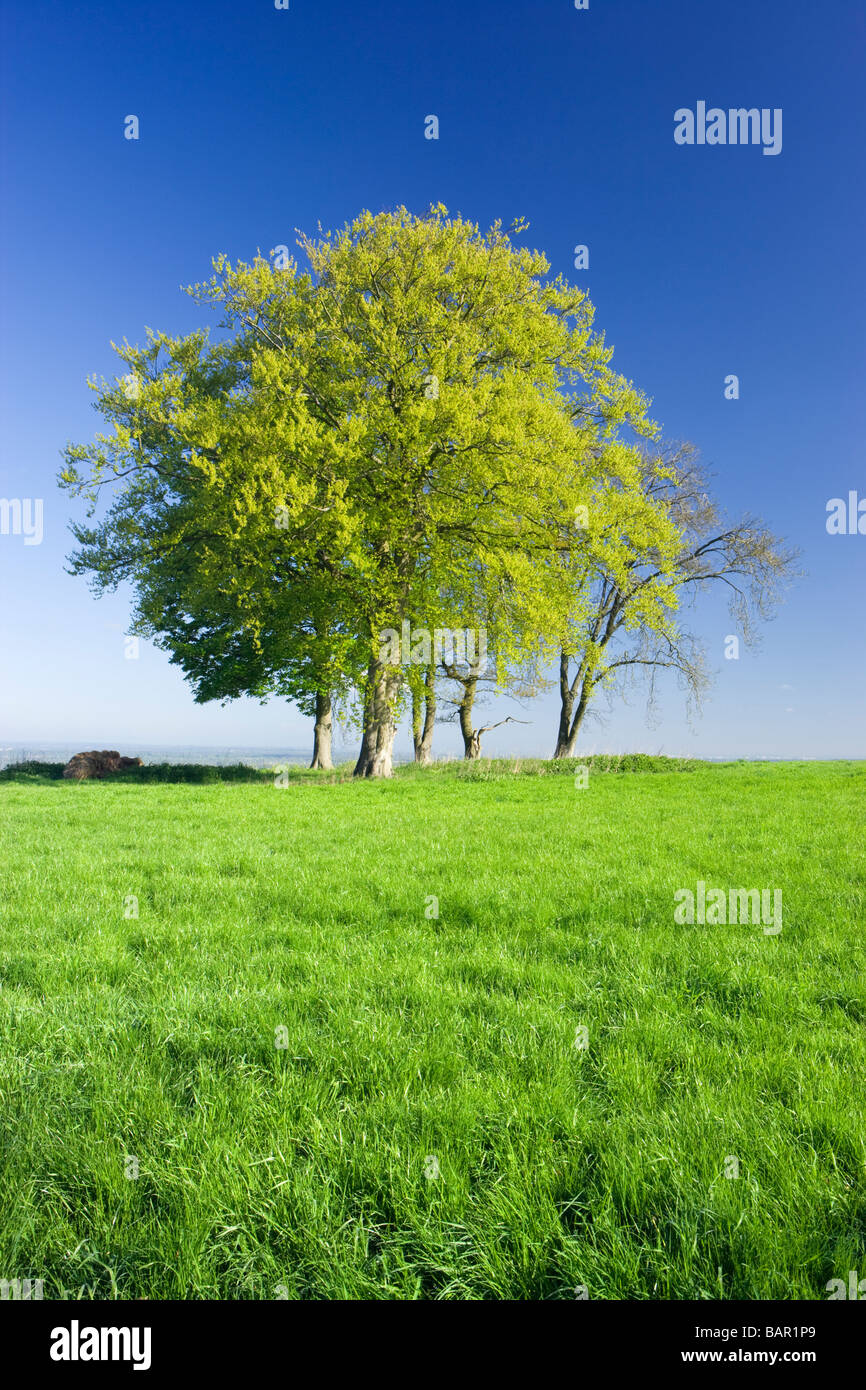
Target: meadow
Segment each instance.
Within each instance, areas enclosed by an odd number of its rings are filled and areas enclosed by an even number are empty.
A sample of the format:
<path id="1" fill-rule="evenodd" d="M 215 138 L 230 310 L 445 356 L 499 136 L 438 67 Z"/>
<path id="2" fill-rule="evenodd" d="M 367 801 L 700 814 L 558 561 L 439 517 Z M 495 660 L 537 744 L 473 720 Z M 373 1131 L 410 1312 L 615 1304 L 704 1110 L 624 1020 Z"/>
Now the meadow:
<path id="1" fill-rule="evenodd" d="M 587 788 L 576 787 L 573 764 L 511 763 L 402 768 L 390 783 L 292 770 L 283 789 L 262 773 L 193 776 L 145 768 L 107 782 L 63 783 L 50 765 L 0 778 L 3 875 L 0 929 L 0 1277 L 43 1278 L 45 1298 L 254 1299 L 825 1299 L 827 1281 L 866 1269 L 866 995 L 864 925 L 866 763 L 706 764 L 637 759 L 592 763 Z M 755 925 L 676 925 L 673 893 L 698 883 L 783 890 L 783 931 L 771 936 Z"/>

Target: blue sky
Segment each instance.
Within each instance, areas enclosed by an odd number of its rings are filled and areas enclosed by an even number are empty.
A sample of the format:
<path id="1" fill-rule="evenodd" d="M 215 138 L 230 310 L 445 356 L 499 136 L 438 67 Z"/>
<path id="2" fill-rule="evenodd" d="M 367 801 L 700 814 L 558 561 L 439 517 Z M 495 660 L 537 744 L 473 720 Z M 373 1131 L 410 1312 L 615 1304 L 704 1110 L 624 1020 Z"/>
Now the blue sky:
<path id="1" fill-rule="evenodd" d="M 802 0 L 733 0 L 722 6 L 675 0 L 594 0 L 581 12 L 568 0 L 481 0 L 408 5 L 401 0 L 292 0 L 287 12 L 267 0 L 68 5 L 6 2 L 2 24 L 2 417 L 0 498 L 44 498 L 44 541 L 27 547 L 21 535 L 0 535 L 0 742 L 68 740 L 84 747 L 163 743 L 305 745 L 311 726 L 285 703 L 198 707 L 168 657 L 144 644 L 137 662 L 124 659 L 128 596 L 93 600 L 84 581 L 64 574 L 68 518 L 82 510 L 54 485 L 62 446 L 99 428 L 85 377 L 119 374 L 109 342 L 143 339 L 145 324 L 174 333 L 191 329 L 205 316 L 178 288 L 206 276 L 214 253 L 246 258 L 358 213 L 403 204 L 421 213 L 434 201 L 481 223 L 527 217 L 527 240 L 590 293 L 619 368 L 648 393 L 667 437 L 692 439 L 715 470 L 717 494 L 732 515 L 752 510 L 800 550 L 806 571 L 754 653 L 724 661 L 724 639 L 733 629 L 720 597 L 703 600 L 695 620 L 718 676 L 702 719 L 690 730 L 678 689 L 664 686 L 658 726 L 647 729 L 639 693 L 586 735 L 585 748 L 640 749 L 707 756 L 865 757 L 863 605 L 866 535 L 828 536 L 826 501 L 854 490 L 865 498 L 863 72 L 866 9 L 854 0 L 819 6 Z M 759 146 L 677 146 L 673 112 L 703 100 L 710 106 L 783 109 L 783 151 L 766 157 Z M 555 690 L 518 715 L 533 722 L 490 734 L 485 751 L 552 752 L 556 723 Z M 589 246 L 589 270 L 573 269 L 573 247 Z M 126 115 L 140 117 L 140 140 L 123 139 Z M 441 730 L 436 749 L 457 751 L 455 730 Z M 428 114 L 440 117 L 439 141 L 423 138 Z M 725 400 L 724 380 L 737 373 L 741 398 Z"/>

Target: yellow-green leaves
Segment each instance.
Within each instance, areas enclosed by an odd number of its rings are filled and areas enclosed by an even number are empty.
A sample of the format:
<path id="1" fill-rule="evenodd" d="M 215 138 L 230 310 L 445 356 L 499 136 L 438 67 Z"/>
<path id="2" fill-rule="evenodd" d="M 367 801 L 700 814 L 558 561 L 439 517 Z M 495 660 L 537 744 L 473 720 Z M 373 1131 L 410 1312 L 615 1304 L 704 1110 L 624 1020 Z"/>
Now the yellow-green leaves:
<path id="1" fill-rule="evenodd" d="M 663 583 L 677 528 L 642 491 L 635 439 L 655 434 L 644 397 L 611 368 L 611 350 L 593 327 L 594 308 L 582 292 L 549 275 L 543 254 L 515 244 L 499 222 L 487 231 L 436 206 L 426 215 L 363 212 L 349 227 L 299 242 L 309 269 L 286 257 L 233 264 L 220 255 L 209 281 L 189 289 L 198 302 L 219 310 L 221 338 L 213 344 L 204 330 L 178 339 L 150 332 L 144 347 L 118 346 L 125 376 L 93 385 L 101 413 L 114 429 L 89 447 L 70 446 L 62 485 L 95 500 L 107 486 L 111 505 L 98 527 L 75 529 L 80 546 L 72 565 L 106 588 L 126 578 L 136 587 L 139 619 L 168 646 L 204 697 L 245 688 L 300 693 L 358 683 L 383 627 L 484 627 L 503 669 L 551 650 L 584 630 L 592 582 L 603 572 L 623 583 L 638 555 L 658 553 L 660 576 L 635 603 L 636 616 L 663 625 L 672 600 Z"/>

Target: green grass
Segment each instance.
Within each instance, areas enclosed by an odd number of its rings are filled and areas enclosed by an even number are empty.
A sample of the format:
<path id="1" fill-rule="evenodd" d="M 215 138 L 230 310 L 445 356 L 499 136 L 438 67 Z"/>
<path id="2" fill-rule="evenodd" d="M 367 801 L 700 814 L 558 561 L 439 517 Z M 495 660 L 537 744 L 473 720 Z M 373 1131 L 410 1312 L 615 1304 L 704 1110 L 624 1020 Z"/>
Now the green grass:
<path id="1" fill-rule="evenodd" d="M 587 791 L 576 790 L 570 768 L 521 763 L 406 769 L 388 785 L 293 771 L 291 786 L 147 784 L 141 776 L 94 784 L 8 777 L 0 788 L 3 870 L 0 928 L 0 1277 L 44 1278 L 46 1297 L 572 1299 L 581 1285 L 592 1299 L 825 1299 L 827 1280 L 866 1270 L 864 894 L 864 764 L 672 765 L 674 770 L 604 775 L 597 761 Z M 672 894 L 702 879 L 715 886 L 782 888 L 784 927 L 775 937 L 754 926 L 675 926 Z M 138 919 L 123 916 L 128 894 L 138 897 Z M 588 1049 L 574 1047 L 577 1027 L 588 1028 Z M 739 1158 L 739 1178 L 724 1176 L 730 1155 Z M 138 1158 L 139 1177 L 124 1176 L 128 1157 Z"/>

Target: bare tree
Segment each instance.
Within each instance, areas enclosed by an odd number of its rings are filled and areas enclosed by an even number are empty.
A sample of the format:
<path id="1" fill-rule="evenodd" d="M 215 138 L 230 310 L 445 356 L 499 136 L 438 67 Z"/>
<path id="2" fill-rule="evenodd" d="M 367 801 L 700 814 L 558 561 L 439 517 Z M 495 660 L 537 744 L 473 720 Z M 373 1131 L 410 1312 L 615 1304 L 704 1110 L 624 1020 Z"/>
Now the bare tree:
<path id="1" fill-rule="evenodd" d="M 590 610 L 569 648 L 560 651 L 560 717 L 554 758 L 573 757 L 581 727 L 594 697 L 603 689 L 610 690 L 623 675 L 645 675 L 653 702 L 656 676 L 665 669 L 675 672 L 691 701 L 698 706 L 709 684 L 704 653 L 697 637 L 672 616 L 692 604 L 701 592 L 719 583 L 729 591 L 729 610 L 747 645 L 757 641 L 757 623 L 770 617 L 787 583 L 797 576 L 797 552 L 785 548 L 760 520 L 748 514 L 735 524 L 728 524 L 709 494 L 710 476 L 695 446 L 685 441 L 644 452 L 643 496 L 664 510 L 682 534 L 682 548 L 672 560 L 651 550 L 636 556 L 617 577 L 596 565 L 584 576 L 591 596 Z M 647 598 L 652 594 L 655 622 L 648 618 Z"/>
<path id="2" fill-rule="evenodd" d="M 534 697 L 545 684 L 531 665 L 503 680 L 492 662 L 458 663 L 443 657 L 440 670 L 452 684 L 451 691 L 444 696 L 444 703 L 451 708 L 441 722 L 458 722 L 464 742 L 464 759 L 475 760 L 481 757 L 481 739 L 486 732 L 510 722 L 529 723 L 510 716 L 497 722 L 476 728 L 473 724 L 475 703 L 481 687 L 482 699 L 505 687 L 505 693 L 511 698 L 521 701 Z"/>

